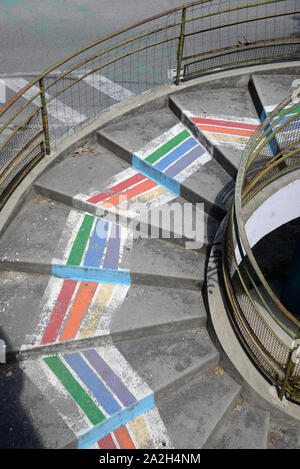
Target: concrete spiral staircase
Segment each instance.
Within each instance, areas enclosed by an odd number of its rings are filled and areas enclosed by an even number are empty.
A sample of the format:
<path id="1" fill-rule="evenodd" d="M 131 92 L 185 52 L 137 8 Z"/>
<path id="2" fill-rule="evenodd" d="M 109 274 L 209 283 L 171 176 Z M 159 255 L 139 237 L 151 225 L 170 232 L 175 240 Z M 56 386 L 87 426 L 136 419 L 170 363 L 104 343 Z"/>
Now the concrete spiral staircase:
<path id="1" fill-rule="evenodd" d="M 292 92 L 292 83 L 300 71 L 295 67 L 278 70 L 268 70 L 233 73 L 226 76 L 194 81 L 174 92 L 162 95 L 135 109 L 119 116 L 78 142 L 53 161 L 29 187 L 0 238 L 1 338 L 6 341 L 8 362 L 0 368 L 0 398 L 2 413 L 0 424 L 0 446 L 12 448 L 57 448 L 74 447 L 109 448 L 268 448 L 299 447 L 300 425 L 267 407 L 247 387 L 221 350 L 210 323 L 205 297 L 205 273 L 208 255 L 220 222 L 230 207 L 236 173 L 244 146 L 262 116 L 262 111 L 276 105 Z M 141 215 L 175 203 L 183 207 L 184 203 L 204 203 L 204 244 L 196 249 L 185 249 L 185 243 L 193 241 L 193 231 L 177 239 L 175 227 L 170 239 L 165 239 L 158 221 L 140 221 Z M 132 238 L 125 224 L 134 220 L 143 232 L 156 228 L 157 237 Z M 119 206 L 117 196 L 122 191 L 127 192 L 129 203 L 127 207 Z M 116 237 L 112 237 L 114 207 L 118 207 Z M 102 278 L 101 267 L 106 270 L 107 278 Z M 113 207 L 104 206 L 108 199 Z M 101 220 L 106 212 L 108 221 Z"/>

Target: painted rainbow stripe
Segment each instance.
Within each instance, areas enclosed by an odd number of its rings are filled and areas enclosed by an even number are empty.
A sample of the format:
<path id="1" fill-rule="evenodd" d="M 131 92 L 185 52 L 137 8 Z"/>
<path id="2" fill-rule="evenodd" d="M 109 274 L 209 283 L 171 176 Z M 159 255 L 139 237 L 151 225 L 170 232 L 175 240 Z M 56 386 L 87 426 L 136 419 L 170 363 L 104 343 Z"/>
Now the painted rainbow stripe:
<path id="1" fill-rule="evenodd" d="M 62 238 L 71 238 L 64 255 L 64 261 L 53 263 L 52 268 L 53 277 L 49 283 L 55 282 L 57 291 L 54 296 L 49 295 L 53 304 L 51 312 L 42 322 L 44 329 L 40 343 L 45 344 L 91 336 L 96 334 L 102 312 L 112 300 L 114 293 L 119 287 L 116 303 L 117 307 L 122 301 L 130 285 L 130 271 L 118 269 L 122 255 L 121 242 L 121 227 L 89 215 L 76 214 L 72 211 L 67 222 L 67 229 Z M 80 353 L 70 353 L 47 357 L 42 360 L 71 399 L 80 409 L 92 427 L 83 431 L 78 437 L 78 448 L 85 448 L 97 443 L 99 448 L 110 447 L 129 448 L 154 446 L 159 444 L 155 434 L 162 435 L 167 440 L 163 424 L 156 409 L 153 392 L 146 386 L 139 384 L 134 393 L 113 369 L 112 363 L 116 364 L 110 355 L 106 361 L 97 350 L 91 349 Z M 89 203 L 111 204 L 118 205 L 120 193 L 145 204 L 158 199 L 163 195 L 173 198 L 180 194 L 180 181 L 211 158 L 185 128 L 177 127 L 162 137 L 165 141 L 158 145 L 156 141 L 140 154 L 133 155 L 133 167 L 128 178 L 128 171 L 120 173 L 123 180 L 119 181 L 105 192 L 89 198 Z M 112 346 L 113 353 L 128 371 L 129 365 L 118 352 L 116 348 Z M 151 422 L 155 422 L 155 432 L 151 431 Z M 135 384 L 139 379 L 136 375 L 132 380 Z"/>
<path id="2" fill-rule="evenodd" d="M 44 358 L 45 362 L 75 402 L 83 411 L 93 426 L 92 429 L 78 437 L 78 444 L 79 448 L 84 448 L 105 437 L 112 432 L 119 429 L 132 419 L 142 414 L 155 407 L 153 392 L 138 401 L 122 381 L 114 372 L 111 368 L 103 359 L 96 350 L 90 349 L 80 354 L 74 353 L 63 355 L 63 357 L 55 356 Z M 125 430 L 121 429 L 118 433 L 126 436 Z"/>
<path id="3" fill-rule="evenodd" d="M 235 143 L 245 145 L 259 124 L 253 123 L 242 120 L 238 118 L 226 119 L 207 118 L 201 117 L 197 117 L 190 115 L 189 117 L 192 122 L 196 125 L 196 127 L 202 131 L 209 137 L 213 140 L 216 140 L 220 142 Z"/>
<path id="4" fill-rule="evenodd" d="M 112 449 L 118 448 L 125 449 L 130 449 L 148 447 L 155 447 L 155 442 L 151 436 L 151 422 L 147 424 L 147 413 L 159 412 L 155 409 L 154 393 L 144 386 L 139 391 L 139 398 L 137 398 L 116 372 L 101 355 L 100 350 L 90 349 L 80 353 L 72 353 L 47 357 L 42 359 L 70 397 L 83 412 L 93 427 L 81 434 L 77 435 L 79 449 L 86 448 L 96 443 L 99 448 Z M 133 371 L 126 364 L 127 372 L 130 376 L 129 380 L 133 383 L 137 380 Z M 158 433 L 164 434 L 164 427 L 159 416 L 155 415 L 160 427 Z M 168 447 L 172 446 L 168 440 Z"/>
<path id="5" fill-rule="evenodd" d="M 66 265 L 52 264 L 52 274 L 61 278 L 69 277 L 63 283 L 45 331 L 41 340 L 41 344 L 46 344 L 54 342 L 59 339 L 61 341 L 74 339 L 79 331 L 82 321 L 97 323 L 95 316 L 95 310 L 89 313 L 89 309 L 93 298 L 97 304 L 101 303 L 106 306 L 111 298 L 115 285 L 120 284 L 130 285 L 130 275 L 128 271 L 118 269 L 120 253 L 120 227 L 89 215 L 85 215 L 71 249 Z M 84 337 L 87 332 L 87 327 L 85 327 Z M 94 327 L 89 331 L 94 333 Z M 103 304 L 103 297 L 107 299 Z M 89 314 L 94 319 L 89 318 Z"/>
<path id="6" fill-rule="evenodd" d="M 132 155 L 132 166 L 137 172 L 132 174 L 132 170 L 120 173 L 120 180 L 105 191 L 86 198 L 87 202 L 98 205 L 104 208 L 116 209 L 121 208 L 125 200 L 129 210 L 134 204 L 139 206 L 139 210 L 144 204 L 149 210 L 149 204 L 164 195 L 172 198 L 180 196 L 181 188 L 181 182 L 199 166 L 203 164 L 211 158 L 205 150 L 182 124 L 178 124 L 155 140 L 145 149 Z"/>
<path id="7" fill-rule="evenodd" d="M 120 233 L 122 227 L 86 214 L 80 225 L 76 222 L 76 233 L 70 246 L 68 256 L 63 263 L 52 263 L 52 275 L 63 281 L 40 341 L 41 345 L 92 336 L 96 333 L 102 313 L 117 293 L 118 286 L 130 287 L 131 281 L 130 271 L 118 268 L 121 259 L 120 246 Z M 166 199 L 170 200 L 180 194 L 180 181 L 211 158 L 204 149 L 180 123 L 147 146 L 142 152 L 138 152 L 132 156 L 133 169 L 124 171 L 118 176 L 123 179 L 104 192 L 88 198 L 88 202 L 106 207 L 109 205 L 117 208 L 121 197 L 126 197 L 133 204 L 149 209 L 149 203 L 156 201 L 162 204 Z M 120 302 L 124 296 L 124 290 L 120 290 Z"/>
<path id="8" fill-rule="evenodd" d="M 270 130 L 266 134 L 267 137 L 273 130 L 278 127 L 283 123 L 287 121 L 292 115 L 300 113 L 300 106 L 296 106 L 295 108 L 290 110 L 290 111 L 286 116 L 282 117 L 278 123 L 274 125 L 274 122 L 291 106 L 287 106 L 279 112 L 273 120 L 269 124 L 266 128 Z M 263 122 L 271 113 L 277 106 L 278 104 L 274 105 L 270 105 L 264 106 L 261 101 L 261 112 L 260 121 Z M 277 137 L 274 136 L 270 141 L 268 145 L 270 149 L 273 156 L 276 156 L 280 151 L 280 146 L 278 142 Z M 300 118 L 297 118 L 289 124 L 281 131 L 282 133 L 286 132 L 290 132 L 295 130 L 299 128 L 300 124 Z"/>

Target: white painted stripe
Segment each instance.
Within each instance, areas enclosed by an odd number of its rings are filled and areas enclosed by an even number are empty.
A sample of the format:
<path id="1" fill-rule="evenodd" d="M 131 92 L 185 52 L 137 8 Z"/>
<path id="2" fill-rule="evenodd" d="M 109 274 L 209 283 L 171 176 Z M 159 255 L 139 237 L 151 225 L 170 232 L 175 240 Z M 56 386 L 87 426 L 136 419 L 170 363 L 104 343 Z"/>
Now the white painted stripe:
<path id="1" fill-rule="evenodd" d="M 121 306 L 126 297 L 128 291 L 130 287 L 129 285 L 116 285 L 107 306 L 103 312 L 100 319 L 98 327 L 95 334 L 97 336 L 104 335 L 108 335 L 110 332 L 110 328 L 112 316 L 115 311 Z"/>
<path id="2" fill-rule="evenodd" d="M 56 257 L 52 259 L 52 264 L 66 264 L 67 261 L 72 249 L 76 236 L 85 216 L 85 214 L 78 212 L 72 209 L 69 214 L 64 228 L 57 246 L 57 252 L 61 254 L 59 256 L 57 259 Z"/>
<path id="3" fill-rule="evenodd" d="M 143 415 L 150 435 L 154 443 L 154 448 L 159 449 L 172 449 L 173 447 L 172 443 L 167 433 L 167 431 L 161 418 L 157 408 L 154 408 Z"/>
<path id="4" fill-rule="evenodd" d="M 120 248 L 119 263 L 119 267 L 120 269 L 124 269 L 126 268 L 130 269 L 130 268 L 129 264 L 127 267 L 121 266 L 121 262 L 125 254 L 132 249 L 133 239 L 133 235 L 126 227 L 122 226 L 120 226 Z"/>
<path id="5" fill-rule="evenodd" d="M 47 112 L 51 115 L 56 119 L 60 121 L 69 126 L 72 126 L 81 123 L 87 119 L 87 116 L 75 110 L 58 99 L 54 98 L 50 103 L 47 103 Z M 17 93 L 29 83 L 24 78 L 8 78 L 4 80 L 8 87 Z M 39 91 L 38 87 L 34 85 L 23 94 L 24 99 L 30 99 Z M 41 105 L 40 97 L 37 97 L 31 102 L 37 106 Z M 47 93 L 45 93 L 46 100 L 48 100 L 52 97 Z"/>
<path id="6" fill-rule="evenodd" d="M 273 111 L 279 104 L 280 103 L 276 104 L 264 106 L 265 111 L 268 113 Z M 286 110 L 293 106 L 295 104 L 293 103 L 292 105 L 288 106 L 287 106 L 283 109 Z"/>
<path id="7" fill-rule="evenodd" d="M 102 75 L 96 74 L 91 74 L 83 79 L 84 82 L 117 101 L 122 101 L 131 97 L 135 96 L 135 94 L 129 90 L 119 85 L 113 81 L 107 78 Z"/>
<path id="8" fill-rule="evenodd" d="M 192 116 L 193 117 L 206 119 L 223 120 L 227 121 L 228 122 L 238 122 L 259 125 L 260 123 L 259 119 L 257 118 L 238 116 L 218 114 L 219 115 L 211 114 L 201 114 L 193 113 L 188 110 L 183 110 L 183 112 L 190 120 Z"/>
<path id="9" fill-rule="evenodd" d="M 61 383 L 47 365 L 42 358 L 37 360 L 28 360 L 24 362 L 20 362 L 20 366 L 28 377 L 29 377 L 49 402 L 63 419 L 71 430 L 77 435 L 92 428 L 92 425 L 83 411 L 69 394 Z"/>
<path id="10" fill-rule="evenodd" d="M 56 302 L 62 286 L 64 281 L 63 279 L 55 278 L 51 277 L 49 281 L 41 301 L 42 309 L 38 324 L 35 329 L 35 332 L 27 335 L 24 340 L 24 344 L 21 346 L 21 350 L 24 350 L 39 346 L 45 330 L 48 324 Z"/>

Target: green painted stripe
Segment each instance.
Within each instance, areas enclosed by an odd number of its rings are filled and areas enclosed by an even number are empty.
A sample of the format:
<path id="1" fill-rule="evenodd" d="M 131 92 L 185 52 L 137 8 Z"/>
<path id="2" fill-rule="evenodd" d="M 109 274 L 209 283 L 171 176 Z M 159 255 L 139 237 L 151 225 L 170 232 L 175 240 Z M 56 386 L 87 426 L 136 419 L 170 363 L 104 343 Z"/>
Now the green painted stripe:
<path id="1" fill-rule="evenodd" d="M 289 112 L 289 114 L 296 114 L 300 112 L 300 106 L 296 106 L 294 109 Z M 277 116 L 281 116 L 288 108 L 284 108 L 284 109 L 280 111 L 277 115 Z M 268 114 L 268 115 L 272 113 L 270 112 L 266 113 Z"/>
<path id="2" fill-rule="evenodd" d="M 67 368 L 62 362 L 58 356 L 51 356 L 53 357 L 44 358 L 44 360 L 49 367 L 59 380 L 71 396 L 81 408 L 84 412 L 92 424 L 96 425 L 107 419 L 104 415 L 96 405 L 89 395 L 87 393 L 75 379 Z"/>
<path id="3" fill-rule="evenodd" d="M 90 215 L 85 215 L 84 219 L 75 239 L 72 249 L 67 262 L 67 265 L 80 265 L 83 254 L 85 250 L 86 245 L 89 239 L 94 220 L 94 217 Z"/>
<path id="4" fill-rule="evenodd" d="M 187 130 L 183 130 L 183 131 L 171 139 L 160 147 L 146 158 L 145 161 L 149 163 L 149 164 L 153 164 L 154 163 L 178 145 L 188 137 L 190 136 L 189 132 Z"/>

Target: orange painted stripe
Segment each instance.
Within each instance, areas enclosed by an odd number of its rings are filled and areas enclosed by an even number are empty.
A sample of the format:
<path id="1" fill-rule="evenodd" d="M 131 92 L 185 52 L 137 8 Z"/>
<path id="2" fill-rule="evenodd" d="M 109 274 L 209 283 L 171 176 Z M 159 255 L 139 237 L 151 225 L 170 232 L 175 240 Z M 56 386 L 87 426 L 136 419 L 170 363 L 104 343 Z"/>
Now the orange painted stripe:
<path id="1" fill-rule="evenodd" d="M 111 206 L 115 206 L 119 204 L 120 203 L 120 196 L 125 197 L 126 195 L 126 199 L 125 198 L 121 199 L 122 202 L 126 201 L 125 200 L 129 200 L 134 197 L 138 195 L 151 189 L 158 185 L 153 181 L 147 178 L 147 180 L 137 185 L 123 193 L 106 201 L 102 204 L 99 205 L 102 207 L 108 208 Z"/>
<path id="2" fill-rule="evenodd" d="M 250 137 L 253 133 L 253 131 L 246 130 L 240 129 L 228 128 L 209 125 L 198 124 L 197 126 L 202 130 L 218 133 L 229 134 L 235 135 L 248 136 Z"/>
<path id="3" fill-rule="evenodd" d="M 114 434 L 118 442 L 120 449 L 135 449 L 135 446 L 127 429 L 124 425 L 114 431 Z"/>
<path id="4" fill-rule="evenodd" d="M 81 322 L 88 310 L 89 306 L 97 288 L 98 283 L 90 282 L 81 282 L 78 291 L 71 308 L 63 331 L 60 338 L 60 341 L 70 340 L 74 339 L 79 329 Z"/>

